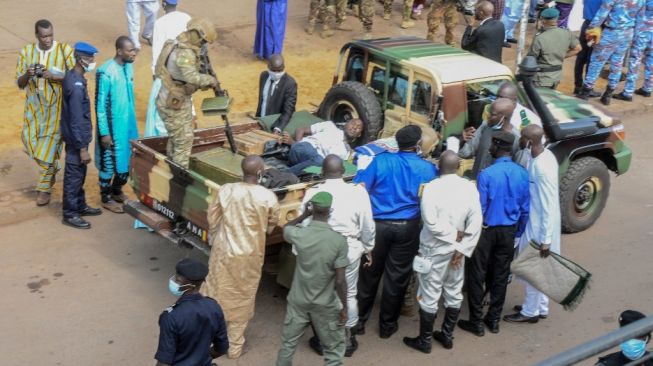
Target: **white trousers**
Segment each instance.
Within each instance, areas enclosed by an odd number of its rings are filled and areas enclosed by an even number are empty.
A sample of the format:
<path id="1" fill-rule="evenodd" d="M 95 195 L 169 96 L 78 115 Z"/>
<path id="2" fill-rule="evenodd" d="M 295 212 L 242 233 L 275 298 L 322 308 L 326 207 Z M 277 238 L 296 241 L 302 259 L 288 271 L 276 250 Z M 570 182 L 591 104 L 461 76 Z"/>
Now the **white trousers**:
<path id="1" fill-rule="evenodd" d="M 444 255 L 435 255 L 428 258 L 432 264 L 430 273 L 425 274 L 417 273 L 418 284 L 417 299 L 422 310 L 432 314 L 437 313 L 439 299 L 443 294 L 445 308 L 460 308 L 463 300 L 462 289 L 464 281 L 464 258 L 459 269 L 455 270 L 450 264 L 453 253 Z"/>
<path id="2" fill-rule="evenodd" d="M 348 328 L 354 327 L 358 323 L 359 317 L 358 310 L 358 306 L 356 297 L 357 293 L 357 286 L 359 274 L 360 264 L 360 256 L 358 259 L 348 265 L 345 272 L 347 285 L 347 295 L 348 319 L 345 326 Z"/>
<path id="3" fill-rule="evenodd" d="M 549 298 L 525 281 L 523 281 L 525 288 L 526 295 L 522 307 L 521 314 L 528 317 L 535 317 L 541 315 L 548 315 L 549 311 Z"/>
<path id="4" fill-rule="evenodd" d="M 159 1 L 145 1 L 135 2 L 127 1 L 126 6 L 126 13 L 129 36 L 135 46 L 139 49 L 141 48 L 140 39 L 140 27 L 141 11 L 143 11 L 145 18 L 145 25 L 142 34 L 144 38 L 151 38 L 153 34 L 153 29 L 159 7 Z"/>

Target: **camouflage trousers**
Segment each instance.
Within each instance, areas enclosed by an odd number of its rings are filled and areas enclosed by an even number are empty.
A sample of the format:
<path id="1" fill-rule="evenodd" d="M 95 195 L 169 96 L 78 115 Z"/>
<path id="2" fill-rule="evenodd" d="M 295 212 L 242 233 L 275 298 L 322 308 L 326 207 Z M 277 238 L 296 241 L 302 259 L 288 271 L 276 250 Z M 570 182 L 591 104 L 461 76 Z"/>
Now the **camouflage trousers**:
<path id="1" fill-rule="evenodd" d="M 403 0 L 404 7 L 403 14 L 403 20 L 410 20 L 410 16 L 412 12 L 413 2 L 413 0 Z M 383 4 L 384 12 L 385 14 L 389 14 L 392 12 L 392 8 L 393 0 L 383 0 Z"/>
<path id="2" fill-rule="evenodd" d="M 340 24 L 346 19 L 347 0 L 311 0 L 309 7 L 309 16 L 308 18 L 309 24 L 314 25 L 319 18 L 324 24 L 329 25 L 335 20 L 336 24 Z"/>
<path id="3" fill-rule="evenodd" d="M 614 30 L 605 28 L 602 33 L 600 41 L 593 49 L 590 62 L 584 83 L 587 88 L 593 88 L 606 62 L 609 62 L 610 70 L 608 81 L 608 88 L 615 89 L 621 79 L 623 61 L 626 53 L 631 44 L 633 36 L 633 29 L 624 29 Z"/>
<path id="4" fill-rule="evenodd" d="M 445 32 L 445 43 L 449 45 L 454 45 L 454 36 L 453 32 L 458 22 L 457 5 L 456 1 L 446 0 L 434 0 L 427 16 L 427 24 L 428 28 L 427 33 L 427 39 L 432 41 L 436 40 L 437 33 L 442 19 L 444 20 Z"/>
<path id="5" fill-rule="evenodd" d="M 157 108 L 160 116 L 164 123 L 165 127 L 168 132 L 168 139 L 166 153 L 171 160 L 185 168 L 188 168 L 193 141 L 194 134 L 192 124 L 192 110 L 191 103 L 186 103 L 182 108 L 177 110 L 168 108 L 157 103 Z"/>
<path id="6" fill-rule="evenodd" d="M 653 39 L 653 31 L 639 31 L 634 37 L 630 51 L 629 66 L 626 78 L 626 82 L 624 88 L 624 94 L 631 97 L 634 91 L 639 74 L 640 65 L 643 58 L 645 66 L 643 87 L 643 90 L 650 92 L 653 86 L 653 49 L 652 45 Z"/>
<path id="7" fill-rule="evenodd" d="M 359 18 L 361 21 L 364 31 L 371 32 L 373 23 L 373 19 L 375 11 L 375 0 L 360 0 L 360 14 Z"/>

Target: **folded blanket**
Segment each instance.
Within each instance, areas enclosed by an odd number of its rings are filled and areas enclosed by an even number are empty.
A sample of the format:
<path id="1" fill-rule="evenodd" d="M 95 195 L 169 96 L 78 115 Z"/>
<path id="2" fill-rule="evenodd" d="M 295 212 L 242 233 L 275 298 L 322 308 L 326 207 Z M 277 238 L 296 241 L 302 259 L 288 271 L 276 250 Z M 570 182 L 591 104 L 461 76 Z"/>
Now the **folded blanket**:
<path id="1" fill-rule="evenodd" d="M 565 310 L 573 310 L 578 306 L 582 299 L 586 290 L 589 289 L 591 274 L 587 271 L 575 263 L 557 254 L 552 253 L 546 258 L 541 258 L 538 245 L 531 241 L 511 264 L 511 269 L 512 273 L 527 281 L 534 287 L 556 302 L 562 305 Z"/>

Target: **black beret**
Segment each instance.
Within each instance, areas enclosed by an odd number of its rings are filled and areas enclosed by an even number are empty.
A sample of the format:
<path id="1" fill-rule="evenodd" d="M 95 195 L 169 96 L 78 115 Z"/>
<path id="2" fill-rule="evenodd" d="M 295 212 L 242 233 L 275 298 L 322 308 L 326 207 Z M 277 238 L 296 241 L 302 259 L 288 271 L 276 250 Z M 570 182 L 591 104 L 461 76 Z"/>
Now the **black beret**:
<path id="1" fill-rule="evenodd" d="M 627 310 L 622 312 L 619 318 L 619 323 L 622 327 L 634 322 L 635 322 L 646 317 L 644 314 L 638 311 L 632 310 Z"/>
<path id="2" fill-rule="evenodd" d="M 415 125 L 409 125 L 403 127 L 397 131 L 396 136 L 395 136 L 399 149 L 403 149 L 410 148 L 416 146 L 420 139 L 422 135 L 422 131 L 420 127 Z"/>
<path id="3" fill-rule="evenodd" d="M 204 280 L 208 273 L 208 267 L 203 263 L 197 260 L 190 258 L 185 258 L 178 262 L 176 266 L 176 272 L 190 281 L 200 281 Z"/>
<path id="4" fill-rule="evenodd" d="M 505 149 L 511 149 L 513 146 L 515 138 L 514 134 L 502 130 L 492 131 L 492 141 L 497 147 Z"/>

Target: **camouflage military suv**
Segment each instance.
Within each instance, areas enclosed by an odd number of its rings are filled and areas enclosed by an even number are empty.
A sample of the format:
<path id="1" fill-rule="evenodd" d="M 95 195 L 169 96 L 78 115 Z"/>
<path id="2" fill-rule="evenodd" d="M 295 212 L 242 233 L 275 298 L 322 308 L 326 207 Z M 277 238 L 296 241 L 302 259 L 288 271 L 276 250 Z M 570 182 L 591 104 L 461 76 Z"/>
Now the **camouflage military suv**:
<path id="1" fill-rule="evenodd" d="M 520 103 L 531 107 L 541 117 L 549 143 L 548 147 L 556 156 L 560 164 L 560 194 L 563 229 L 567 232 L 582 231 L 591 226 L 600 215 L 607 201 L 610 185 L 610 170 L 619 175 L 628 171 L 631 159 L 631 151 L 624 143 L 625 132 L 620 120 L 594 104 L 571 97 L 550 89 L 534 89 L 530 79 L 537 66 L 527 57 L 518 78 L 504 65 L 459 49 L 411 37 L 350 42 L 343 47 L 331 90 L 326 94 L 318 113 L 321 118 L 338 122 L 357 117 L 365 122 L 365 137 L 369 140 L 393 135 L 397 129 L 407 124 L 431 125 L 441 136 L 440 143 L 434 152 L 435 157 L 445 148 L 445 139 L 450 136 L 460 136 L 465 127 L 481 125 L 484 107 L 495 99 L 499 85 L 510 81 L 518 86 Z"/>

